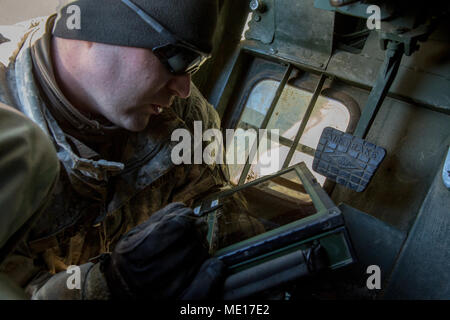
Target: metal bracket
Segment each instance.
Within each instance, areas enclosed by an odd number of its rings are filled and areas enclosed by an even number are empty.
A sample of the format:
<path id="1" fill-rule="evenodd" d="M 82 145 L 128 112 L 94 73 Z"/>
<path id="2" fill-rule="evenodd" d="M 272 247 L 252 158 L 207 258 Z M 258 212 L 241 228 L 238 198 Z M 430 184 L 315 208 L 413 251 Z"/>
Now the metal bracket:
<path id="1" fill-rule="evenodd" d="M 252 39 L 260 41 L 265 44 L 269 44 L 273 42 L 275 35 L 275 5 L 273 0 L 266 0 L 263 2 L 259 0 L 254 0 L 250 2 L 250 8 L 253 13 L 252 19 L 249 23 L 249 29 L 245 34 L 246 39 Z"/>
<path id="2" fill-rule="evenodd" d="M 354 135 L 359 138 L 364 139 L 373 121 L 398 71 L 403 54 L 403 46 L 398 43 L 390 41 L 387 46 L 386 57 L 381 68 L 376 82 L 369 95 L 367 103 L 362 113 L 356 129 Z"/>
<path id="3" fill-rule="evenodd" d="M 386 51 L 385 60 L 381 68 L 375 84 L 370 94 L 366 105 L 363 111 L 354 134 L 356 137 L 363 138 L 365 137 L 379 109 L 393 82 L 398 71 L 403 54 L 408 56 L 420 48 L 416 42 L 425 40 L 436 26 L 436 21 L 434 20 L 420 26 L 412 30 L 402 33 L 402 30 L 397 27 L 397 29 L 388 31 L 380 31 L 380 44 L 382 49 Z M 385 24 L 384 27 L 385 30 L 389 29 L 389 24 Z"/>
<path id="4" fill-rule="evenodd" d="M 436 27 L 436 21 L 432 20 L 431 22 L 422 25 L 412 30 L 409 30 L 400 28 L 396 28 L 394 32 L 384 31 L 382 30 L 386 28 L 386 24 L 384 24 L 379 34 L 380 36 L 380 45 L 383 50 L 386 50 L 388 47 L 390 42 L 394 42 L 403 45 L 404 55 L 409 56 L 419 49 L 418 41 L 425 41 L 426 39 Z"/>

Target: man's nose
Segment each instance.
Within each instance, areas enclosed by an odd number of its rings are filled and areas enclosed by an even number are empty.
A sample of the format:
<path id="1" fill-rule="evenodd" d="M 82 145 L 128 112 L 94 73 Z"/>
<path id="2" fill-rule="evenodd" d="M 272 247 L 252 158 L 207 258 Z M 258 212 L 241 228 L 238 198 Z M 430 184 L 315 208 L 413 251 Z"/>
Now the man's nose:
<path id="1" fill-rule="evenodd" d="M 185 74 L 181 75 L 177 75 L 172 78 L 169 83 L 169 89 L 171 89 L 174 93 L 176 95 L 182 98 L 187 98 L 190 96 L 191 90 L 191 75 L 189 74 Z"/>

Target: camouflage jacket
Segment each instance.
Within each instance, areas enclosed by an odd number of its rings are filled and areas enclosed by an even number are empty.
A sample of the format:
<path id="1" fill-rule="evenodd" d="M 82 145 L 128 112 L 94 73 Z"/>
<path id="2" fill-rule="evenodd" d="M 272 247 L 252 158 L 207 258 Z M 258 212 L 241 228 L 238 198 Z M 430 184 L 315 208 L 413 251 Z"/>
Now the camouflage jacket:
<path id="1" fill-rule="evenodd" d="M 221 165 L 174 165 L 171 160 L 171 151 L 176 143 L 171 141 L 171 132 L 178 127 L 193 131 L 193 121 L 199 120 L 203 122 L 203 129 L 219 128 L 220 120 L 215 110 L 202 96 L 194 85 L 189 99 L 176 99 L 171 108 L 159 115 L 145 131 L 138 133 L 128 133 L 116 141 L 121 147 L 118 158 L 113 161 L 101 157 L 99 152 L 91 148 L 72 135 L 65 132 L 49 108 L 47 99 L 38 83 L 33 65 L 32 48 L 36 40 L 49 33 L 47 17 L 23 24 L 0 28 L 0 75 L 0 101 L 16 108 L 37 123 L 51 138 L 55 146 L 61 165 L 60 177 L 51 203 L 16 254 L 11 256 L 1 268 L 22 286 L 27 286 L 32 297 L 54 297 L 46 294 L 36 294 L 38 289 L 56 281 L 49 276 L 64 270 L 70 265 L 86 264 L 86 270 L 92 267 L 88 260 L 104 252 L 109 252 L 121 235 L 145 220 L 154 212 L 171 202 L 179 201 L 191 205 L 193 201 L 208 193 L 216 191 L 228 181 L 227 168 Z M 246 218 L 227 223 L 222 232 L 227 228 L 239 228 Z M 80 298 L 80 294 L 67 293 L 67 298 Z M 48 273 L 37 273 L 44 268 Z"/>
<path id="2" fill-rule="evenodd" d="M 50 140 L 35 123 L 16 110 L 0 103 L 0 155 L 0 207 L 2 212 L 0 216 L 0 263 L 10 253 L 36 219 L 45 208 L 54 187 L 58 179 L 59 169 L 59 162 L 53 145 Z M 0 300 L 9 299 L 26 299 L 25 293 L 6 276 L 0 273 Z"/>

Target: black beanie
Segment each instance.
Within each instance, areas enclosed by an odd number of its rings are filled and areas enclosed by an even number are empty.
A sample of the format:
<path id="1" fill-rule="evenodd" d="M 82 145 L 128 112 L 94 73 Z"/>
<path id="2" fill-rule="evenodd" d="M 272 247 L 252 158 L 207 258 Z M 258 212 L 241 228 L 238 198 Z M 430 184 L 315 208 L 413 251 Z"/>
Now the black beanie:
<path id="1" fill-rule="evenodd" d="M 53 35 L 63 38 L 89 41 L 115 45 L 145 48 L 151 49 L 157 46 L 167 44 L 168 41 L 140 18 L 133 10 L 119 0 L 78 0 L 73 1 L 61 8 L 53 30 Z M 132 0 L 132 2 L 161 24 L 165 28 L 178 37 L 206 53 L 212 53 L 212 39 L 217 20 L 218 12 L 217 0 Z M 81 24 L 79 29 L 69 29 L 66 21 L 73 21 L 73 11 L 66 9 L 72 5 L 77 5 L 80 9 L 80 18 Z"/>

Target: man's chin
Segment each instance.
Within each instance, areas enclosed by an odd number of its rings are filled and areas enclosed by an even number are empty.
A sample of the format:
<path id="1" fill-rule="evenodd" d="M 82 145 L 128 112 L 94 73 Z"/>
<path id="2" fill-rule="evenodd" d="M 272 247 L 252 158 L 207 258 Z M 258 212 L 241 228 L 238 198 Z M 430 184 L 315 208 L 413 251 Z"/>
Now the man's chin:
<path id="1" fill-rule="evenodd" d="M 119 125 L 119 126 L 128 131 L 135 132 L 139 132 L 143 131 L 147 127 L 151 117 L 150 115 L 145 115 L 132 119 L 131 119 Z"/>

